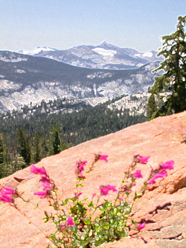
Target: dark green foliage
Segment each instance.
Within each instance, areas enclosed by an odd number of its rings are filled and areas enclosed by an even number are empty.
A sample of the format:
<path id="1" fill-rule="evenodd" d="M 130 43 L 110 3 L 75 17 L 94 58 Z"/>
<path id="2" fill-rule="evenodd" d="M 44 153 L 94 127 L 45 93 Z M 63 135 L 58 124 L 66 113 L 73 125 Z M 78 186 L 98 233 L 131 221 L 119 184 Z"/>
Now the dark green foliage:
<path id="1" fill-rule="evenodd" d="M 30 135 L 26 135 L 25 130 L 21 127 L 18 128 L 17 136 L 18 144 L 19 142 L 18 149 L 20 154 L 23 158 L 26 164 L 26 165 L 30 165 L 31 159 L 31 154 L 30 139 Z M 23 166 L 22 169 L 26 167 L 27 166 Z"/>
<path id="2" fill-rule="evenodd" d="M 35 164 L 36 163 L 40 161 L 42 157 L 41 156 L 41 152 L 40 141 L 40 137 L 38 132 L 36 132 L 34 137 L 33 150 L 34 156 L 33 154 L 34 160 Z"/>
<path id="3" fill-rule="evenodd" d="M 151 94 L 148 100 L 147 107 L 147 120 L 151 120 L 151 118 L 153 114 L 153 113 L 157 111 L 157 105 L 155 99 L 154 94 Z"/>
<path id="4" fill-rule="evenodd" d="M 3 151 L 4 153 L 3 145 L 3 139 L 1 134 L 0 137 L 0 177 L 1 179 L 4 175 L 4 170 L 3 161 L 4 163 L 3 156 Z"/>
<path id="5" fill-rule="evenodd" d="M 48 156 L 54 155 L 59 153 L 61 151 L 60 144 L 61 143 L 59 135 L 59 127 L 55 121 L 54 124 L 52 126 L 50 134 L 50 138 L 48 142 Z"/>
<path id="6" fill-rule="evenodd" d="M 178 22 L 177 27 L 175 33 L 168 35 L 162 37 L 163 42 L 163 46 L 157 56 L 163 55 L 165 59 L 161 64 L 155 71 L 164 70 L 163 76 L 156 78 L 154 85 L 150 91 L 153 94 L 157 95 L 158 99 L 158 109 L 152 114 L 152 118 L 163 115 L 167 115 L 180 112 L 186 110 L 186 33 L 184 28 L 186 23 L 186 16 L 178 16 Z M 167 99 L 163 99 L 164 96 Z"/>

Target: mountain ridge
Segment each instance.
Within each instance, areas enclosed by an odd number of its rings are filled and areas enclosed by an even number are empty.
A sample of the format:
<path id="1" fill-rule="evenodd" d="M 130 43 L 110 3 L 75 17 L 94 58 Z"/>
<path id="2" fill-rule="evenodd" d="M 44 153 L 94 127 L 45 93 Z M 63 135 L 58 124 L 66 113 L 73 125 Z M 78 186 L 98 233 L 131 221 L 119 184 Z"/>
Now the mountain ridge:
<path id="1" fill-rule="evenodd" d="M 64 50 L 54 48 L 46 47 L 39 47 L 39 49 L 35 48 L 26 54 L 35 56 L 46 57 L 54 59 L 58 61 L 73 65 L 80 67 L 102 69 L 113 69 L 118 70 L 131 68 L 135 69 L 150 62 L 158 61 L 162 61 L 163 57 L 157 58 L 157 52 L 152 50 L 145 53 L 143 53 L 131 48 L 121 48 L 117 46 L 108 43 L 105 41 L 100 44 L 96 46 L 90 45 L 81 45 L 77 46 Z M 26 52 L 22 51 L 25 55 Z M 105 54 L 105 56 L 102 55 Z"/>
<path id="2" fill-rule="evenodd" d="M 154 82 L 154 77 L 160 75 L 158 72 L 153 74 L 150 72 L 159 66 L 159 62 L 152 62 L 135 69 L 125 70 L 97 69 L 83 68 L 71 65 L 48 58 L 21 54 L 7 51 L 0 51 L 0 106 L 2 111 L 15 109 L 22 105 L 39 102 L 43 100 L 49 100 L 66 97 L 87 98 L 105 97 L 110 98 L 114 98 L 126 94 L 131 94 L 147 92 L 148 88 L 152 86 Z"/>

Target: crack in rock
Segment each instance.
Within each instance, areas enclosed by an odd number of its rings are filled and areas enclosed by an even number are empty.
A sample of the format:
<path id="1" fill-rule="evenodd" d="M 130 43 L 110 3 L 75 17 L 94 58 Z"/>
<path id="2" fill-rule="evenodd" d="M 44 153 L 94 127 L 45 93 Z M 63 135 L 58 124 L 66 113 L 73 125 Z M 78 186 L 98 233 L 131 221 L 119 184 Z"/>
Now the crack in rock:
<path id="1" fill-rule="evenodd" d="M 176 234 L 172 236 L 167 237 L 163 237 L 163 239 L 167 239 L 171 240 L 176 239 L 181 236 L 182 236 L 182 233 L 177 233 L 179 234 Z M 180 240 L 184 239 L 182 238 L 180 239 L 178 240 Z"/>
<path id="2" fill-rule="evenodd" d="M 164 210 L 162 209 L 170 211 L 169 210 L 171 209 L 167 206 L 171 206 L 172 205 L 171 202 L 168 202 L 164 204 L 162 205 L 163 206 L 159 205 L 153 210 L 148 213 L 154 215 L 158 213 L 158 210 Z"/>

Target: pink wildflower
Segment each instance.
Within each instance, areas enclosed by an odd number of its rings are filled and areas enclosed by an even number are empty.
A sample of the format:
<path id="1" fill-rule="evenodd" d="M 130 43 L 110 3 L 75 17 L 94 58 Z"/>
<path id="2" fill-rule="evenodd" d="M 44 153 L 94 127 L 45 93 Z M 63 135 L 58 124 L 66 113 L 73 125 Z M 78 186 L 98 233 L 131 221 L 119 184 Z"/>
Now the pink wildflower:
<path id="1" fill-rule="evenodd" d="M 43 188 L 44 186 L 43 190 L 49 189 L 47 190 L 52 190 L 54 188 L 49 184 L 43 184 Z"/>
<path id="2" fill-rule="evenodd" d="M 95 162 L 99 160 L 105 160 L 103 161 L 108 162 L 107 157 L 108 159 L 108 155 L 102 155 L 102 152 L 97 153 L 99 154 L 95 154 Z"/>
<path id="3" fill-rule="evenodd" d="M 39 182 L 46 183 L 50 183 L 50 182 L 49 178 L 48 178 L 44 176 L 42 176 L 40 180 L 39 181 Z"/>
<path id="4" fill-rule="evenodd" d="M 66 226 L 75 226 L 75 224 L 72 217 L 69 217 L 66 222 Z"/>
<path id="5" fill-rule="evenodd" d="M 79 165 L 84 166 L 86 165 L 87 161 L 76 161 L 76 165 L 79 166 Z"/>
<path id="6" fill-rule="evenodd" d="M 92 196 L 92 198 L 96 196 L 96 193 L 93 193 Z"/>
<path id="7" fill-rule="evenodd" d="M 150 184 L 154 184 L 155 183 L 155 179 L 159 178 L 163 178 L 167 176 L 167 174 L 166 170 L 162 170 L 160 171 L 155 175 L 154 176 L 154 177 L 149 180 L 148 183 Z"/>
<path id="8" fill-rule="evenodd" d="M 145 222 L 143 223 L 138 225 L 138 229 L 139 231 L 145 227 L 146 223 Z"/>
<path id="9" fill-rule="evenodd" d="M 42 191 L 40 192 L 34 192 L 34 195 L 38 195 L 42 197 L 39 197 L 42 199 L 47 197 L 47 191 Z"/>
<path id="10" fill-rule="evenodd" d="M 136 172 L 132 174 L 134 178 L 135 179 L 139 178 L 143 178 L 143 175 L 141 174 L 141 170 L 136 170 Z"/>
<path id="11" fill-rule="evenodd" d="M 84 170 L 84 166 L 86 165 L 87 161 L 76 161 L 76 165 L 77 167 L 75 169 L 75 174 L 80 178 L 84 178 L 84 175 L 83 177 L 82 173 Z M 82 177 L 79 177 L 80 176 Z"/>
<path id="12" fill-rule="evenodd" d="M 81 192 L 77 193 L 74 193 L 76 198 L 77 197 L 78 197 L 83 193 Z"/>
<path id="13" fill-rule="evenodd" d="M 64 231 L 65 230 L 65 226 L 62 226 L 61 229 L 61 231 Z"/>
<path id="14" fill-rule="evenodd" d="M 107 155 L 100 155 L 99 160 L 105 160 L 103 161 L 108 162 L 107 157 L 109 156 Z"/>
<path id="15" fill-rule="evenodd" d="M 108 195 L 109 190 L 108 189 L 107 187 L 100 186 L 101 195 L 105 196 Z"/>
<path id="16" fill-rule="evenodd" d="M 117 186 L 106 185 L 108 186 L 100 186 L 101 195 L 104 196 L 108 195 L 108 193 L 111 189 L 114 193 L 114 191 L 117 191 L 115 187 Z"/>
<path id="17" fill-rule="evenodd" d="M 169 161 L 168 161 L 164 163 L 160 166 L 162 170 L 163 169 L 167 169 L 171 170 L 174 169 L 174 162 L 175 161 L 171 160 Z"/>
<path id="18" fill-rule="evenodd" d="M 48 176 L 44 167 L 40 168 L 35 167 L 33 164 L 32 164 L 30 168 L 31 172 L 35 174 L 45 175 L 47 178 Z"/>
<path id="19" fill-rule="evenodd" d="M 0 197 L 0 201 L 3 201 L 8 203 L 12 203 L 13 200 L 7 195 L 3 192 L 1 192 L 2 194 Z"/>
<path id="20" fill-rule="evenodd" d="M 14 195 L 15 193 L 15 189 L 5 186 L 3 186 L 0 192 L 2 193 L 2 192 L 6 194 L 7 195 Z"/>
<path id="21" fill-rule="evenodd" d="M 121 201 L 123 199 L 121 197 L 117 197 L 119 198 L 117 199 Z"/>
<path id="22" fill-rule="evenodd" d="M 137 157 L 138 155 L 139 163 L 143 164 L 147 164 L 148 160 L 150 157 L 151 156 L 148 156 L 144 157 L 138 154 Z"/>
<path id="23" fill-rule="evenodd" d="M 113 191 L 114 192 L 118 191 L 116 190 L 116 186 L 107 185 L 107 187 L 108 189 Z"/>

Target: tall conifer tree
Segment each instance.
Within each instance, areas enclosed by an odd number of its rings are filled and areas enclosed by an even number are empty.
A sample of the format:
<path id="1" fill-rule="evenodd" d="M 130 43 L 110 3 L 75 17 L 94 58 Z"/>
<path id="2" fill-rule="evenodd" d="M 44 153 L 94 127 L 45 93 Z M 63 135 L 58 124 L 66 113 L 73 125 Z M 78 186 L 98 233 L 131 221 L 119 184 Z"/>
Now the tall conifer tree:
<path id="1" fill-rule="evenodd" d="M 153 113 L 157 111 L 157 106 L 154 95 L 155 94 L 151 94 L 148 100 L 147 107 L 147 120 L 150 120 L 153 114 Z"/>
<path id="2" fill-rule="evenodd" d="M 3 145 L 3 138 L 1 134 L 0 136 L 0 177 L 1 179 L 4 175 L 4 165 L 3 162 L 4 164 L 3 153 L 4 152 Z"/>
<path id="3" fill-rule="evenodd" d="M 59 135 L 59 127 L 55 121 L 51 128 L 50 134 L 50 138 L 47 145 L 48 149 L 48 156 L 54 155 L 59 153 L 61 150 L 60 143 L 61 143 Z"/>
<path id="4" fill-rule="evenodd" d="M 25 130 L 23 128 L 19 127 L 17 134 L 17 139 L 19 143 L 19 145 L 18 149 L 21 156 L 23 157 L 26 164 L 27 165 L 29 165 L 31 161 L 31 154 L 30 139 L 30 135 L 26 135 Z M 23 168 L 27 167 L 25 166 L 21 167 Z"/>
<path id="5" fill-rule="evenodd" d="M 165 59 L 161 64 L 155 71 L 164 69 L 164 73 L 161 77 L 157 77 L 153 87 L 150 92 L 158 96 L 158 109 L 152 114 L 152 118 L 163 115 L 167 115 L 180 112 L 186 110 L 186 34 L 185 30 L 186 20 L 186 14 L 184 17 L 180 16 L 178 18 L 178 23 L 176 27 L 176 31 L 170 35 L 163 36 L 162 38 L 163 42 L 163 46 L 157 56 L 163 55 Z"/>
<path id="6" fill-rule="evenodd" d="M 41 152 L 40 141 L 40 137 L 38 132 L 36 132 L 34 138 L 34 145 L 33 143 L 34 147 L 34 153 L 33 158 L 34 156 L 34 162 L 36 163 L 40 161 L 41 159 Z"/>

